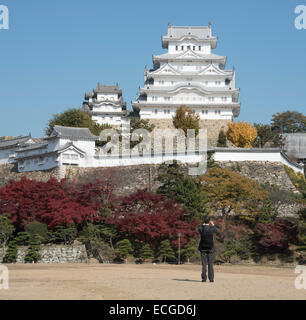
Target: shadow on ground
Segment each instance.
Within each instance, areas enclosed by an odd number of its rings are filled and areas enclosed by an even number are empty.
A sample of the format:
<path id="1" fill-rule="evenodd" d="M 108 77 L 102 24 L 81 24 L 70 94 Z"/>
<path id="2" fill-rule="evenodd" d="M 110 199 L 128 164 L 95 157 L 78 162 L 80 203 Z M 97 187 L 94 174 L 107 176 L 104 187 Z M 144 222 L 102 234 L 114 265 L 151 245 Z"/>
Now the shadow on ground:
<path id="1" fill-rule="evenodd" d="M 194 282 L 203 282 L 201 280 L 197 280 L 183 279 L 171 279 L 175 281 L 179 281 Z"/>

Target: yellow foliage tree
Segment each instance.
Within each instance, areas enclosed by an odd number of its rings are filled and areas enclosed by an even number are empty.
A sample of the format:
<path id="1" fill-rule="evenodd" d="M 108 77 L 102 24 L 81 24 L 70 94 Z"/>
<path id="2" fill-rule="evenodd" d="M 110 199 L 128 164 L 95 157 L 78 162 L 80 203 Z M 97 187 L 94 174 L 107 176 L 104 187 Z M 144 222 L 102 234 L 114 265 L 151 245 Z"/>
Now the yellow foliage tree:
<path id="1" fill-rule="evenodd" d="M 228 125 L 228 129 L 226 134 L 228 139 L 229 140 L 236 146 L 242 148 L 249 148 L 252 146 L 252 142 L 257 138 L 257 132 L 256 128 L 251 125 L 250 123 L 244 122 L 239 122 L 235 123 L 229 123 Z"/>
<path id="2" fill-rule="evenodd" d="M 181 106 L 176 112 L 175 116 L 173 118 L 173 124 L 175 128 L 179 128 L 183 130 L 186 136 L 187 136 L 187 130 L 189 129 L 193 129 L 195 130 L 195 134 L 197 137 L 199 130 L 200 126 L 199 123 L 200 119 L 198 115 L 196 115 L 194 111 L 190 108 L 186 106 Z"/>
<path id="3" fill-rule="evenodd" d="M 254 221 L 255 217 L 260 211 L 264 204 L 265 199 L 268 197 L 268 192 L 263 189 L 259 183 L 241 175 L 229 169 L 223 168 L 215 167 L 210 169 L 208 173 L 204 174 L 200 179 L 203 186 L 203 192 L 209 200 L 210 207 L 216 210 L 221 210 L 223 216 L 234 214 L 245 220 Z"/>

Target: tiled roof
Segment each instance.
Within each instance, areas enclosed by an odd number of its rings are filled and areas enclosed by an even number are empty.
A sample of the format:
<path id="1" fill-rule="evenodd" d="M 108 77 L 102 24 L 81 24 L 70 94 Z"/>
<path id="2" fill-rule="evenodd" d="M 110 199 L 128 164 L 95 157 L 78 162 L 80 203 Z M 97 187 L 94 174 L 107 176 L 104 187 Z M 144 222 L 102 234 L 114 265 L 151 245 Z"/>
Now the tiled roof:
<path id="1" fill-rule="evenodd" d="M 207 26 L 170 26 L 169 24 L 168 29 L 168 37 L 178 39 L 184 36 L 194 36 L 200 39 L 206 39 L 210 37 L 211 35 L 211 29 Z"/>
<path id="2" fill-rule="evenodd" d="M 30 137 L 32 136 L 20 136 L 15 138 L 7 140 L 0 140 L 0 149 L 4 149 L 13 147 L 18 146 L 18 145 L 27 141 L 32 138 Z"/>
<path id="3" fill-rule="evenodd" d="M 198 53 L 188 56 L 186 54 L 178 53 L 171 54 L 167 53 L 159 55 L 157 55 L 153 56 L 153 60 L 170 59 L 194 59 L 213 60 L 222 60 L 226 59 L 226 56 L 222 56 L 214 54 L 200 54 Z"/>
<path id="4" fill-rule="evenodd" d="M 84 154 L 85 154 L 85 152 L 77 147 L 71 142 L 69 142 L 67 143 L 55 151 L 60 152 L 61 152 L 72 146 L 73 147 L 80 152 Z"/>
<path id="5" fill-rule="evenodd" d="M 24 146 L 19 148 L 17 151 L 17 152 L 21 152 L 34 150 L 43 148 L 48 146 L 48 142 L 44 142 L 42 143 L 36 143 L 28 145 L 24 145 Z"/>
<path id="6" fill-rule="evenodd" d="M 88 128 L 87 128 L 67 127 L 55 125 L 53 129 L 53 131 L 58 137 L 74 139 L 97 140 L 99 138 L 98 137 L 93 135 Z"/>

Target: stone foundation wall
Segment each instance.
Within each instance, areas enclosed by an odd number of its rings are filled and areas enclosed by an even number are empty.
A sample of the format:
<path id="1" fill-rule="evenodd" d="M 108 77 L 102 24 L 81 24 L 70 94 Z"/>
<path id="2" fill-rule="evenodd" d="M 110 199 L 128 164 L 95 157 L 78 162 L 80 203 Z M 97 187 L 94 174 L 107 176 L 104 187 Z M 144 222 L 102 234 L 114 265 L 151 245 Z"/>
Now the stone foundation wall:
<path id="1" fill-rule="evenodd" d="M 45 171 L 39 171 L 27 172 L 21 173 L 17 172 L 17 168 L 12 164 L 8 164 L 4 165 L 0 165 L 0 186 L 2 186 L 6 184 L 9 180 L 19 180 L 22 178 L 21 177 L 25 176 L 30 179 L 41 181 L 48 181 L 51 177 L 55 177 L 56 179 L 60 178 L 59 168 L 55 168 L 51 170 Z"/>
<path id="2" fill-rule="evenodd" d="M 229 161 L 223 161 L 217 163 L 224 168 L 229 168 L 236 171 L 242 175 L 258 182 L 261 184 L 266 184 L 266 183 L 277 186 L 277 187 L 286 191 L 297 192 L 297 190 L 291 181 L 285 170 L 283 163 L 273 162 L 251 161 L 243 161 L 239 162 Z"/>
<path id="3" fill-rule="evenodd" d="M 226 131 L 228 127 L 227 124 L 233 121 L 229 120 L 200 120 L 200 128 L 207 128 L 207 146 L 210 147 L 216 147 L 217 145 L 219 134 L 221 129 L 225 129 L 223 130 Z M 154 124 L 156 129 L 176 129 L 173 125 L 172 119 L 160 119 L 158 120 L 154 119 L 150 119 L 150 123 Z"/>
<path id="4" fill-rule="evenodd" d="M 42 258 L 39 263 L 49 264 L 47 263 L 85 263 L 88 259 L 86 250 L 85 245 L 73 245 L 69 246 L 59 245 L 49 245 L 51 246 L 46 245 L 40 247 L 42 248 L 40 252 Z M 24 263 L 24 259 L 27 253 L 27 247 L 19 247 L 17 257 L 17 263 Z"/>

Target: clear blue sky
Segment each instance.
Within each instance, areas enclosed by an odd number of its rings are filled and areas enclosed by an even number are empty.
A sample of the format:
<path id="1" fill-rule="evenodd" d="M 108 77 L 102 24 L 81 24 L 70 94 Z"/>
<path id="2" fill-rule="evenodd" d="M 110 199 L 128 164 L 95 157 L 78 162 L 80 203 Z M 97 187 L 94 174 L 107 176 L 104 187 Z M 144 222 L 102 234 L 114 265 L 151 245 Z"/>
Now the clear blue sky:
<path id="1" fill-rule="evenodd" d="M 237 86 L 241 88 L 240 100 L 242 104 L 241 112 L 238 120 L 266 123 L 270 122 L 272 114 L 290 109 L 306 113 L 306 30 L 296 30 L 294 26 L 295 15 L 294 10 L 297 5 L 302 4 L 306 5 L 306 0 L 267 0 L 247 1 L 243 0 L 159 1 L 120 1 L 88 0 L 84 1 L 68 0 L 0 0 L 0 4 L 8 5 L 10 12 L 10 30 L 0 30 L 0 135 L 19 135 L 31 132 L 34 137 L 44 136 L 44 128 L 53 114 L 63 111 L 69 107 L 81 107 L 85 92 L 92 90 L 98 82 L 109 84 L 118 82 L 129 107 L 143 81 L 144 65 L 152 66 L 152 54 L 159 54 L 165 52 L 161 47 L 161 36 L 166 34 L 168 20 L 173 25 L 206 25 L 211 20 L 214 34 L 220 38 L 215 53 L 228 56 L 227 69 L 235 66 L 237 73 Z"/>

